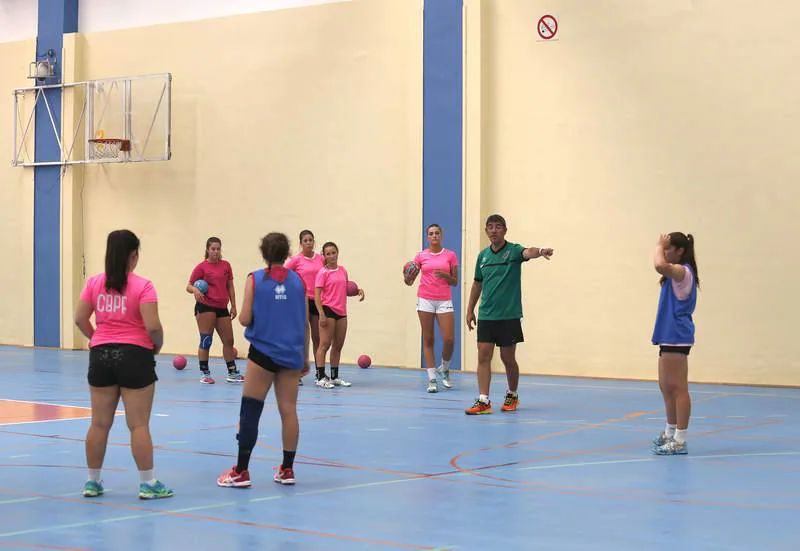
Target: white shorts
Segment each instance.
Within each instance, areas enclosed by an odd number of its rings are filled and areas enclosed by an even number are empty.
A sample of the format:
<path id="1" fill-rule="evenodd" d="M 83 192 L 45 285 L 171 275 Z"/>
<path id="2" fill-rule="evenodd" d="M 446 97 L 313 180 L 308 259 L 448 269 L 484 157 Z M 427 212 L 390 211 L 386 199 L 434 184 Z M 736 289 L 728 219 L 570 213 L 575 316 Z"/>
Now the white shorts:
<path id="1" fill-rule="evenodd" d="M 417 299 L 417 311 L 426 312 L 436 314 L 454 313 L 454 310 L 452 300 L 431 300 L 419 297 Z"/>

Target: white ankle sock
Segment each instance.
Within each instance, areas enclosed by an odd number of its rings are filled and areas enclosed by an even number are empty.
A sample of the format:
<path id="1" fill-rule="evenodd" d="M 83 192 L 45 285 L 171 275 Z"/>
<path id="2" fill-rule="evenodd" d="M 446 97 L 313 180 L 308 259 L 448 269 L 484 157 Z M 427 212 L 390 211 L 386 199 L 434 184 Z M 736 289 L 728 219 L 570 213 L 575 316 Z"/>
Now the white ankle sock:
<path id="1" fill-rule="evenodd" d="M 442 360 L 442 370 L 447 371 L 448 371 L 451 363 L 451 360 Z"/>
<path id="2" fill-rule="evenodd" d="M 430 381 L 431 380 L 435 380 L 437 376 L 435 368 L 427 368 L 427 373 Z"/>
<path id="3" fill-rule="evenodd" d="M 88 480 L 91 481 L 100 482 L 101 480 L 101 469 L 88 469 Z"/>
<path id="4" fill-rule="evenodd" d="M 677 429 L 675 430 L 674 439 L 675 441 L 682 444 L 685 443 L 687 429 Z"/>
<path id="5" fill-rule="evenodd" d="M 154 476 L 154 472 L 151 468 L 151 470 L 139 471 L 141 483 L 153 483 L 155 480 Z"/>
<path id="6" fill-rule="evenodd" d="M 676 431 L 677 426 L 676 425 L 667 423 L 664 432 L 667 437 L 673 437 Z"/>
<path id="7" fill-rule="evenodd" d="M 478 396 L 480 401 L 488 404 L 490 402 L 489 397 L 488 395 L 484 395 L 482 394 Z"/>

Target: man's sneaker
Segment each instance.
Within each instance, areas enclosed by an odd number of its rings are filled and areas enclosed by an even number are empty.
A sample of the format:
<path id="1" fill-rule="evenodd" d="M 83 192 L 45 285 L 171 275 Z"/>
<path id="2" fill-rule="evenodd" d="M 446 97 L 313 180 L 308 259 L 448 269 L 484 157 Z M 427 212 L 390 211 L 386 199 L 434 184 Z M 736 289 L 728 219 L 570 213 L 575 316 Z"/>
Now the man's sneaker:
<path id="1" fill-rule="evenodd" d="M 244 470 L 239 473 L 236 472 L 236 468 L 234 467 L 219 476 L 217 480 L 217 485 L 221 487 L 246 488 L 251 486 L 251 481 L 248 470 Z"/>
<path id="2" fill-rule="evenodd" d="M 334 385 L 328 377 L 323 377 L 325 378 L 317 379 L 315 383 L 318 387 L 327 389 L 334 388 Z"/>
<path id="3" fill-rule="evenodd" d="M 145 500 L 160 499 L 173 497 L 174 493 L 173 490 L 166 487 L 160 481 L 156 480 L 153 484 L 145 483 L 141 483 L 139 486 L 139 498 Z"/>
<path id="4" fill-rule="evenodd" d="M 274 482 L 284 485 L 295 485 L 295 480 L 294 473 L 292 468 L 283 468 L 281 465 L 275 468 Z"/>
<path id="5" fill-rule="evenodd" d="M 673 439 L 672 439 L 662 445 L 653 448 L 652 453 L 656 455 L 684 455 L 688 454 L 688 447 L 686 442 L 680 443 Z"/>
<path id="6" fill-rule="evenodd" d="M 334 386 L 337 386 L 348 387 L 352 386 L 352 383 L 345 380 L 341 378 L 336 378 L 331 381 Z"/>
<path id="7" fill-rule="evenodd" d="M 241 374 L 237 368 L 233 370 L 229 370 L 226 381 L 230 383 L 244 383 L 244 378 Z"/>
<path id="8" fill-rule="evenodd" d="M 668 436 L 666 432 L 663 432 L 653 440 L 652 443 L 654 448 L 662 446 L 671 440 L 672 440 L 672 436 Z"/>
<path id="9" fill-rule="evenodd" d="M 85 484 L 82 494 L 85 497 L 96 497 L 104 495 L 104 489 L 102 485 L 102 482 L 89 480 Z"/>
<path id="10" fill-rule="evenodd" d="M 428 393 L 437 393 L 438 391 L 438 387 L 437 380 L 435 379 L 430 379 L 427 386 L 427 389 L 426 389 Z"/>
<path id="11" fill-rule="evenodd" d="M 493 413 L 491 406 L 491 401 L 484 402 L 479 399 L 473 404 L 473 406 L 465 410 L 465 414 L 470 415 L 474 415 L 489 414 Z"/>
<path id="12" fill-rule="evenodd" d="M 519 400 L 518 395 L 514 395 L 510 392 L 507 392 L 502 406 L 500 411 L 507 412 L 512 412 L 516 411 L 518 406 Z"/>
<path id="13" fill-rule="evenodd" d="M 210 372 L 202 372 L 201 379 L 200 377 L 200 382 L 203 384 L 215 384 L 215 380 L 211 377 Z"/>
<path id="14" fill-rule="evenodd" d="M 450 379 L 450 373 L 449 369 L 444 369 L 443 366 L 439 366 L 436 370 L 438 375 L 441 377 L 443 386 L 448 389 L 451 389 L 453 385 Z"/>

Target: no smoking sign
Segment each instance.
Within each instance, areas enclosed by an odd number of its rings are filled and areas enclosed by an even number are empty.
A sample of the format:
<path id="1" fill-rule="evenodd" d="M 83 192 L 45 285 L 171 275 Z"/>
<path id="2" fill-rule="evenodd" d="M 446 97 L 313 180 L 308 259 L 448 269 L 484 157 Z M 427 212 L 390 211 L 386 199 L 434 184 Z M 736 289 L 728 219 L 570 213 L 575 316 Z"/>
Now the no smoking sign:
<path id="1" fill-rule="evenodd" d="M 539 37 L 543 40 L 548 41 L 554 39 L 558 32 L 558 21 L 554 16 L 547 14 L 539 18 L 537 25 L 537 30 Z"/>

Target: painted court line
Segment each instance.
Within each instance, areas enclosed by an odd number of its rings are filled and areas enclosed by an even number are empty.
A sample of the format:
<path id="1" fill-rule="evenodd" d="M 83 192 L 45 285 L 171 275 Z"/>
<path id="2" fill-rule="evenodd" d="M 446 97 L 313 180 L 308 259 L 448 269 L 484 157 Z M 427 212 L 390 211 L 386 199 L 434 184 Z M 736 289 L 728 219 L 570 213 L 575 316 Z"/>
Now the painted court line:
<path id="1" fill-rule="evenodd" d="M 13 422 L 8 423 L 0 422 L 0 426 L 12 426 L 32 424 L 48 423 L 53 422 L 82 420 L 91 419 L 91 415 L 90 412 L 87 416 L 79 417 L 62 418 L 54 419 L 50 419 L 29 421 Z M 117 415 L 121 415 L 118 412 Z"/>
<path id="2" fill-rule="evenodd" d="M 611 465 L 633 463 L 640 463 L 656 461 L 664 461 L 659 457 L 612 460 L 563 464 L 547 465 L 541 465 L 519 468 L 518 471 L 541 470 L 580 467 L 586 467 L 598 465 Z M 741 454 L 725 454 L 694 456 L 690 455 L 685 456 L 686 460 L 720 459 L 729 458 L 763 457 L 780 456 L 800 456 L 800 451 L 788 451 L 782 452 L 745 453 Z"/>
<path id="3" fill-rule="evenodd" d="M 86 406 L 81 406 L 61 404 L 57 404 L 48 402 L 14 399 L 8 399 L 4 398 L 3 401 L 32 404 L 39 405 L 45 405 L 57 407 L 73 408 L 86 410 L 91 412 L 91 408 Z"/>
<path id="4" fill-rule="evenodd" d="M 313 495 L 328 493 L 343 490 L 348 490 L 395 484 L 426 479 L 426 477 L 415 477 L 411 478 L 395 479 L 385 481 L 379 481 L 368 483 L 364 483 L 324 489 L 316 490 L 311 490 L 304 492 L 298 492 L 292 495 L 298 496 Z M 278 499 L 282 499 L 286 497 L 292 497 L 287 495 L 277 495 L 261 498 L 254 498 L 249 501 L 253 503 L 273 500 Z"/>
<path id="5" fill-rule="evenodd" d="M 0 505 L 23 503 L 36 501 L 48 499 L 46 497 L 38 496 L 33 497 L 19 498 L 0 501 Z M 80 492 L 76 491 L 68 493 L 56 495 L 55 497 L 60 498 L 66 498 L 79 496 Z M 104 491 L 107 494 L 111 493 L 113 490 L 109 488 L 105 488 Z"/>
<path id="6" fill-rule="evenodd" d="M 530 381 L 524 381 L 520 379 L 520 386 L 537 386 L 560 387 L 571 389 L 581 389 L 615 391 L 652 392 L 659 393 L 656 380 L 652 383 L 646 382 L 642 382 L 643 385 L 655 385 L 651 386 L 634 387 L 593 385 L 583 384 L 555 383 L 549 383 Z M 728 390 L 735 387 L 731 387 L 727 386 L 720 386 L 720 390 L 705 390 L 690 388 L 691 394 L 702 394 L 731 396 L 754 397 L 781 398 L 800 400 L 800 394 L 788 393 L 748 392 Z M 789 388 L 785 390 L 793 390 Z M 701 385 L 704 383 L 697 383 Z"/>
<path id="7" fill-rule="evenodd" d="M 78 523 L 46 526 L 24 530 L 0 533 L 0 538 L 13 537 L 24 535 L 79 528 L 90 526 L 134 520 L 157 516 L 189 513 L 233 506 L 240 506 L 244 502 L 238 501 L 225 501 L 199 506 L 142 513 Z M 425 476 L 424 477 L 406 478 L 351 485 L 287 494 L 281 494 L 251 499 L 244 503 L 256 503 L 307 495 L 311 495 L 394 484 L 418 480 L 426 480 Z M 48 499 L 45 497 L 37 497 L 33 498 L 21 498 L 31 501 L 37 499 Z M 76 494 L 72 493 L 56 497 L 71 497 Z"/>

